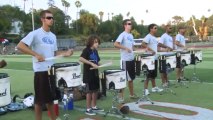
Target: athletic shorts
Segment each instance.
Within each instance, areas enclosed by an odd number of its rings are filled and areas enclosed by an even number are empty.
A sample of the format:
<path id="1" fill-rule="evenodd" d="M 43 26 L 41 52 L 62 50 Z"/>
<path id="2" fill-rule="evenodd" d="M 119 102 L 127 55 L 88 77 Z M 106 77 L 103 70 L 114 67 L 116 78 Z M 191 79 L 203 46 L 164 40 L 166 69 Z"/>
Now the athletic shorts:
<path id="1" fill-rule="evenodd" d="M 157 76 L 157 72 L 158 64 L 158 60 L 155 60 L 155 69 L 153 70 L 148 70 L 148 73 L 147 78 L 155 79 Z"/>
<path id="2" fill-rule="evenodd" d="M 49 81 L 48 72 L 46 71 L 42 72 L 35 72 L 34 75 L 34 85 L 35 97 L 34 102 L 37 104 L 43 104 L 52 103 L 54 99 L 53 91 L 55 91 L 55 89 L 53 87 L 53 83 L 56 83 L 54 82 L 50 80 Z"/>
<path id="3" fill-rule="evenodd" d="M 131 61 L 122 61 L 122 64 L 121 69 L 127 70 L 126 71 L 127 81 L 134 80 L 135 78 L 135 61 L 133 60 Z"/>
<path id="4" fill-rule="evenodd" d="M 177 57 L 176 55 L 176 68 L 181 68 L 181 56 Z"/>

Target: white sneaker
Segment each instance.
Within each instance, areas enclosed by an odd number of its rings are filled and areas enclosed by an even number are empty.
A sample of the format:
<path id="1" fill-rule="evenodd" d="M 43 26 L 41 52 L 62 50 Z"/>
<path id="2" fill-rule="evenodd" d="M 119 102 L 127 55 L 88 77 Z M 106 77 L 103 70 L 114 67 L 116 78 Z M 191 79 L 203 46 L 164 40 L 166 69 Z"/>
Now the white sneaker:
<path id="1" fill-rule="evenodd" d="M 155 88 L 152 88 L 152 92 L 162 92 L 164 90 L 162 89 L 157 87 L 153 87 Z"/>
<path id="2" fill-rule="evenodd" d="M 123 104 L 124 102 L 124 98 L 118 98 L 118 103 Z"/>
<path id="3" fill-rule="evenodd" d="M 148 89 L 144 89 L 144 95 L 149 95 L 150 94 Z"/>
<path id="4" fill-rule="evenodd" d="M 162 87 L 167 88 L 169 87 L 168 83 L 164 83 L 163 85 L 162 83 Z"/>

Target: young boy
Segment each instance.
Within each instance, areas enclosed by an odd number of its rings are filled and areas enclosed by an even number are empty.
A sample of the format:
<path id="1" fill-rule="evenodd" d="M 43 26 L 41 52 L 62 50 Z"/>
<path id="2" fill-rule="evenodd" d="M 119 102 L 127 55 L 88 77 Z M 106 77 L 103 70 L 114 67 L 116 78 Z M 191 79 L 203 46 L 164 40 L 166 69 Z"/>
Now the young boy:
<path id="1" fill-rule="evenodd" d="M 83 66 L 83 81 L 86 85 L 86 93 L 87 91 L 86 98 L 86 106 L 87 108 L 85 114 L 90 115 L 96 115 L 95 111 L 104 111 L 104 110 L 97 107 L 96 104 L 97 97 L 97 93 L 99 89 L 99 76 L 98 67 L 100 59 L 97 49 L 99 44 L 100 44 L 100 40 L 98 36 L 94 35 L 90 35 L 87 41 L 86 47 L 83 51 L 81 55 L 79 60 L 84 63 Z"/>

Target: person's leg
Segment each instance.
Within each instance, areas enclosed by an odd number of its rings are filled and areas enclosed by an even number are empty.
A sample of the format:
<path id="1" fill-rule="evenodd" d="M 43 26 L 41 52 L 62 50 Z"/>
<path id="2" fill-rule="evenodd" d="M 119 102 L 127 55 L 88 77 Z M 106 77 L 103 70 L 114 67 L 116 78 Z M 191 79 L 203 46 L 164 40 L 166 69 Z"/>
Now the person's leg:
<path id="1" fill-rule="evenodd" d="M 124 99 L 124 89 L 121 89 L 119 93 L 119 98 Z"/>
<path id="2" fill-rule="evenodd" d="M 164 73 L 159 74 L 161 75 L 162 83 L 163 84 L 167 83 L 166 82 Z"/>
<path id="3" fill-rule="evenodd" d="M 144 82 L 144 89 L 148 89 L 148 85 L 149 79 L 147 78 Z"/>
<path id="4" fill-rule="evenodd" d="M 165 73 L 164 72 L 165 83 L 168 83 L 168 75 Z"/>
<path id="5" fill-rule="evenodd" d="M 92 93 L 88 92 L 86 95 L 86 103 L 87 109 L 90 109 L 91 107 L 91 105 Z"/>
<path id="6" fill-rule="evenodd" d="M 42 120 L 42 106 L 40 104 L 36 104 L 36 102 L 34 107 L 35 113 L 35 119 L 38 120 Z"/>
<path id="7" fill-rule="evenodd" d="M 154 78 L 151 79 L 152 84 L 152 88 L 156 87 L 156 83 Z"/>
<path id="8" fill-rule="evenodd" d="M 92 100 L 91 104 L 92 102 L 92 107 L 96 107 L 97 96 L 97 92 L 92 92 Z"/>
<path id="9" fill-rule="evenodd" d="M 54 111 L 54 104 L 53 103 L 49 103 L 47 104 L 46 105 L 47 109 L 50 113 L 50 119 L 52 120 L 56 120 L 56 115 Z"/>
<path id="10" fill-rule="evenodd" d="M 128 82 L 129 92 L 132 97 L 134 95 L 133 86 L 133 80 L 129 80 Z"/>
<path id="11" fill-rule="evenodd" d="M 180 80 L 181 70 L 180 68 L 176 68 L 176 77 L 177 81 L 179 78 Z"/>

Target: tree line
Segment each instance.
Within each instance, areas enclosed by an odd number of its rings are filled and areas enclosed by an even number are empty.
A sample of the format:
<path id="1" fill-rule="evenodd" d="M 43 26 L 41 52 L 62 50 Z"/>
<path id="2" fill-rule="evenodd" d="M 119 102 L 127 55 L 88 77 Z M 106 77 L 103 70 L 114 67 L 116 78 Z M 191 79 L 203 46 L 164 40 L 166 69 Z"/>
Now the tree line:
<path id="1" fill-rule="evenodd" d="M 49 10 L 53 12 L 54 18 L 54 23 L 51 29 L 57 36 L 59 36 L 77 39 L 81 44 L 86 39 L 89 34 L 97 34 L 101 37 L 101 41 L 108 42 L 116 39 L 117 37 L 123 30 L 122 22 L 124 18 L 123 14 L 114 15 L 112 12 L 112 17 L 105 21 L 102 20 L 104 12 L 100 11 L 99 16 L 88 11 L 83 9 L 79 11 L 79 18 L 76 20 L 71 20 L 71 17 L 67 13 L 68 8 L 70 5 L 66 0 L 62 0 L 62 4 L 65 8 L 64 11 L 59 8 L 52 3 L 48 3 L 49 5 Z M 19 24 L 21 31 L 19 34 L 24 36 L 25 35 L 32 30 L 32 12 L 26 13 L 18 7 L 16 6 L 5 5 L 0 7 L 0 37 L 2 37 L 12 29 L 12 23 L 15 21 L 19 21 L 23 24 Z M 171 21 L 165 24 L 171 24 L 174 29 L 173 34 L 176 35 L 178 26 L 182 26 L 183 25 L 187 27 L 186 36 L 191 36 L 196 35 L 192 26 L 194 25 L 192 19 L 186 21 L 180 16 L 174 16 Z M 137 23 L 133 17 L 129 17 L 128 12 L 127 15 L 132 21 L 133 27 L 132 33 L 135 38 L 143 38 L 148 32 L 147 25 L 143 25 L 143 20 L 141 20 L 141 23 Z M 205 23 L 208 27 L 209 31 L 209 35 L 213 35 L 213 14 L 208 18 L 203 17 L 198 19 L 193 16 L 196 25 L 195 28 L 199 33 L 199 27 L 202 26 L 202 20 L 205 19 Z M 40 27 L 41 23 L 40 21 L 39 14 L 42 9 L 33 9 L 34 17 L 34 23 L 35 29 Z M 164 32 L 164 23 L 163 25 L 159 25 L 157 36 L 161 36 Z"/>

